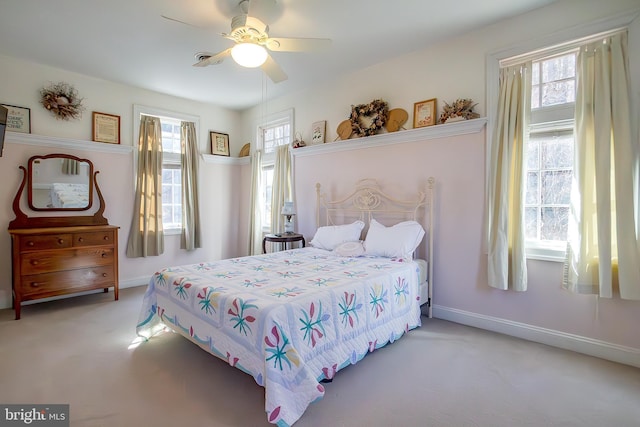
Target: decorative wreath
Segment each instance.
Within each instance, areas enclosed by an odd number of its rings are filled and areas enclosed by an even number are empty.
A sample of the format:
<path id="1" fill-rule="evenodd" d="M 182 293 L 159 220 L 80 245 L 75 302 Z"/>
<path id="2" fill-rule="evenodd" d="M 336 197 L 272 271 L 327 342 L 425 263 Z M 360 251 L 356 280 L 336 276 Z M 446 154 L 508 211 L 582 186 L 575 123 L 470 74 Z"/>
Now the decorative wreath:
<path id="1" fill-rule="evenodd" d="M 50 111 L 59 119 L 66 120 L 79 118 L 84 110 L 84 108 L 81 104 L 83 99 L 78 97 L 78 91 L 68 83 L 60 82 L 55 84 L 52 84 L 48 87 L 40 89 L 41 101 L 42 106 Z"/>
<path id="2" fill-rule="evenodd" d="M 377 99 L 368 104 L 352 105 L 352 108 L 350 117 L 351 127 L 354 133 L 361 137 L 366 136 L 375 135 L 385 125 L 388 115 L 388 107 L 387 102 Z M 371 119 L 369 126 L 364 126 L 361 120 L 362 117 L 367 117 Z"/>

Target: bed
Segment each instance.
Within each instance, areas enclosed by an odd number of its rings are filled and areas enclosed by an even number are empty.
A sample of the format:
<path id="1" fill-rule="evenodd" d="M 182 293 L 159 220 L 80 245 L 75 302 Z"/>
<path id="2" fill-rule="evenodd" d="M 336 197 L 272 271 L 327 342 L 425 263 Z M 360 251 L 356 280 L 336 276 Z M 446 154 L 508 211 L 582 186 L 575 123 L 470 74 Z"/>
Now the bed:
<path id="1" fill-rule="evenodd" d="M 347 197 L 330 200 L 317 184 L 317 220 L 325 224 L 318 227 L 309 247 L 259 255 L 167 268 L 154 274 L 145 293 L 137 327 L 138 334 L 147 339 L 166 327 L 184 336 L 205 350 L 252 376 L 257 384 L 265 388 L 265 407 L 268 421 L 282 427 L 294 424 L 310 404 L 324 396 L 324 382 L 330 381 L 340 369 L 358 362 L 369 353 L 397 340 L 421 324 L 421 304 L 430 307 L 432 268 L 432 197 L 434 180 L 430 178 L 427 191 L 408 201 L 390 199 L 373 180 L 360 181 Z M 409 219 L 386 226 L 381 222 L 404 215 Z M 426 256 L 422 262 L 416 262 L 412 257 L 421 247 Z M 420 216 L 428 219 L 422 224 L 415 220 Z"/>
<path id="2" fill-rule="evenodd" d="M 50 194 L 52 206 L 54 208 L 87 208 L 89 205 L 89 188 L 87 184 L 71 183 L 52 183 Z"/>

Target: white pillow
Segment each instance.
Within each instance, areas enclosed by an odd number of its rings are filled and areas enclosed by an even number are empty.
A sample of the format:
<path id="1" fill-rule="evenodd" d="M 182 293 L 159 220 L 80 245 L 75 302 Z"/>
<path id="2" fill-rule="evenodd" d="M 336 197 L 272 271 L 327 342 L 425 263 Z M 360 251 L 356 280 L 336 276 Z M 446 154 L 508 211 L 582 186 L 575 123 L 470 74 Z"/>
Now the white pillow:
<path id="1" fill-rule="evenodd" d="M 359 220 L 358 220 L 350 224 L 345 225 L 327 226 L 319 227 L 310 243 L 314 247 L 332 251 L 339 245 L 345 242 L 354 241 L 359 241 L 362 229 L 364 228 L 364 222 Z"/>
<path id="2" fill-rule="evenodd" d="M 364 244 L 367 255 L 395 258 L 402 258 L 411 259 L 413 253 L 420 243 L 425 235 L 425 231 L 421 225 L 415 221 L 407 221 L 399 223 L 391 227 L 386 227 L 372 218 L 370 225 Z"/>
<path id="3" fill-rule="evenodd" d="M 335 248 L 333 252 L 340 256 L 347 257 L 357 257 L 363 255 L 365 251 L 362 241 L 348 241 L 350 242 L 345 242 L 339 245 Z"/>

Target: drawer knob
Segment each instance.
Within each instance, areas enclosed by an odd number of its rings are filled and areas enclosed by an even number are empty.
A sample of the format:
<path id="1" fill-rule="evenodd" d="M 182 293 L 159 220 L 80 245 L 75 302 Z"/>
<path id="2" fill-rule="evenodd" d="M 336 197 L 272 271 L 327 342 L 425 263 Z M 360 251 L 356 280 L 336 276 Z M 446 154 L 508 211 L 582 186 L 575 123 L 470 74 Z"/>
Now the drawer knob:
<path id="1" fill-rule="evenodd" d="M 32 265 L 36 265 L 40 262 L 37 260 L 32 260 L 31 263 Z"/>
<path id="2" fill-rule="evenodd" d="M 64 240 L 62 239 L 58 239 L 58 244 L 63 244 L 64 242 Z"/>
<path id="3" fill-rule="evenodd" d="M 36 288 L 40 285 L 36 282 L 31 282 L 30 285 L 32 287 Z"/>
<path id="4" fill-rule="evenodd" d="M 78 241 L 81 242 L 83 242 L 85 240 L 81 237 L 79 237 Z"/>
<path id="5" fill-rule="evenodd" d="M 102 275 L 103 277 L 107 277 L 107 273 L 103 273 Z"/>
<path id="6" fill-rule="evenodd" d="M 106 241 L 110 240 L 109 239 L 109 236 L 104 236 L 103 240 L 104 239 Z"/>
<path id="7" fill-rule="evenodd" d="M 104 251 L 101 255 L 102 258 L 106 258 L 107 257 L 107 253 L 105 252 Z"/>
<path id="8" fill-rule="evenodd" d="M 34 242 L 32 241 L 28 241 L 27 244 L 29 246 L 34 246 Z"/>

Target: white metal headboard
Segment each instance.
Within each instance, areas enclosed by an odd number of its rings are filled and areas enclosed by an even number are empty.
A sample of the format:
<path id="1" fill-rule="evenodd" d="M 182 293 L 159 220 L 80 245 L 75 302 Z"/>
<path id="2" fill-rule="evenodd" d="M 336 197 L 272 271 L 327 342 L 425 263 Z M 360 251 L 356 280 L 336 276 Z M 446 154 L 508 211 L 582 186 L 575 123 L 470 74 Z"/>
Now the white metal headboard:
<path id="1" fill-rule="evenodd" d="M 432 314 L 431 302 L 432 298 L 433 270 L 433 197 L 435 182 L 434 177 L 428 177 L 425 191 L 419 191 L 416 196 L 409 199 L 398 199 L 386 193 L 375 179 L 368 178 L 360 180 L 355 184 L 355 189 L 345 197 L 336 199 L 329 199 L 327 194 L 322 192 L 320 183 L 316 184 L 317 201 L 316 208 L 316 223 L 317 227 L 325 225 L 340 225 L 349 223 L 359 219 L 365 223 L 363 238 L 366 234 L 370 221 L 374 218 L 381 223 L 388 225 L 402 221 L 413 220 L 422 224 L 425 231 L 426 245 L 420 245 L 427 248 L 423 250 L 418 249 L 416 256 L 428 261 L 428 276 L 429 318 Z"/>

